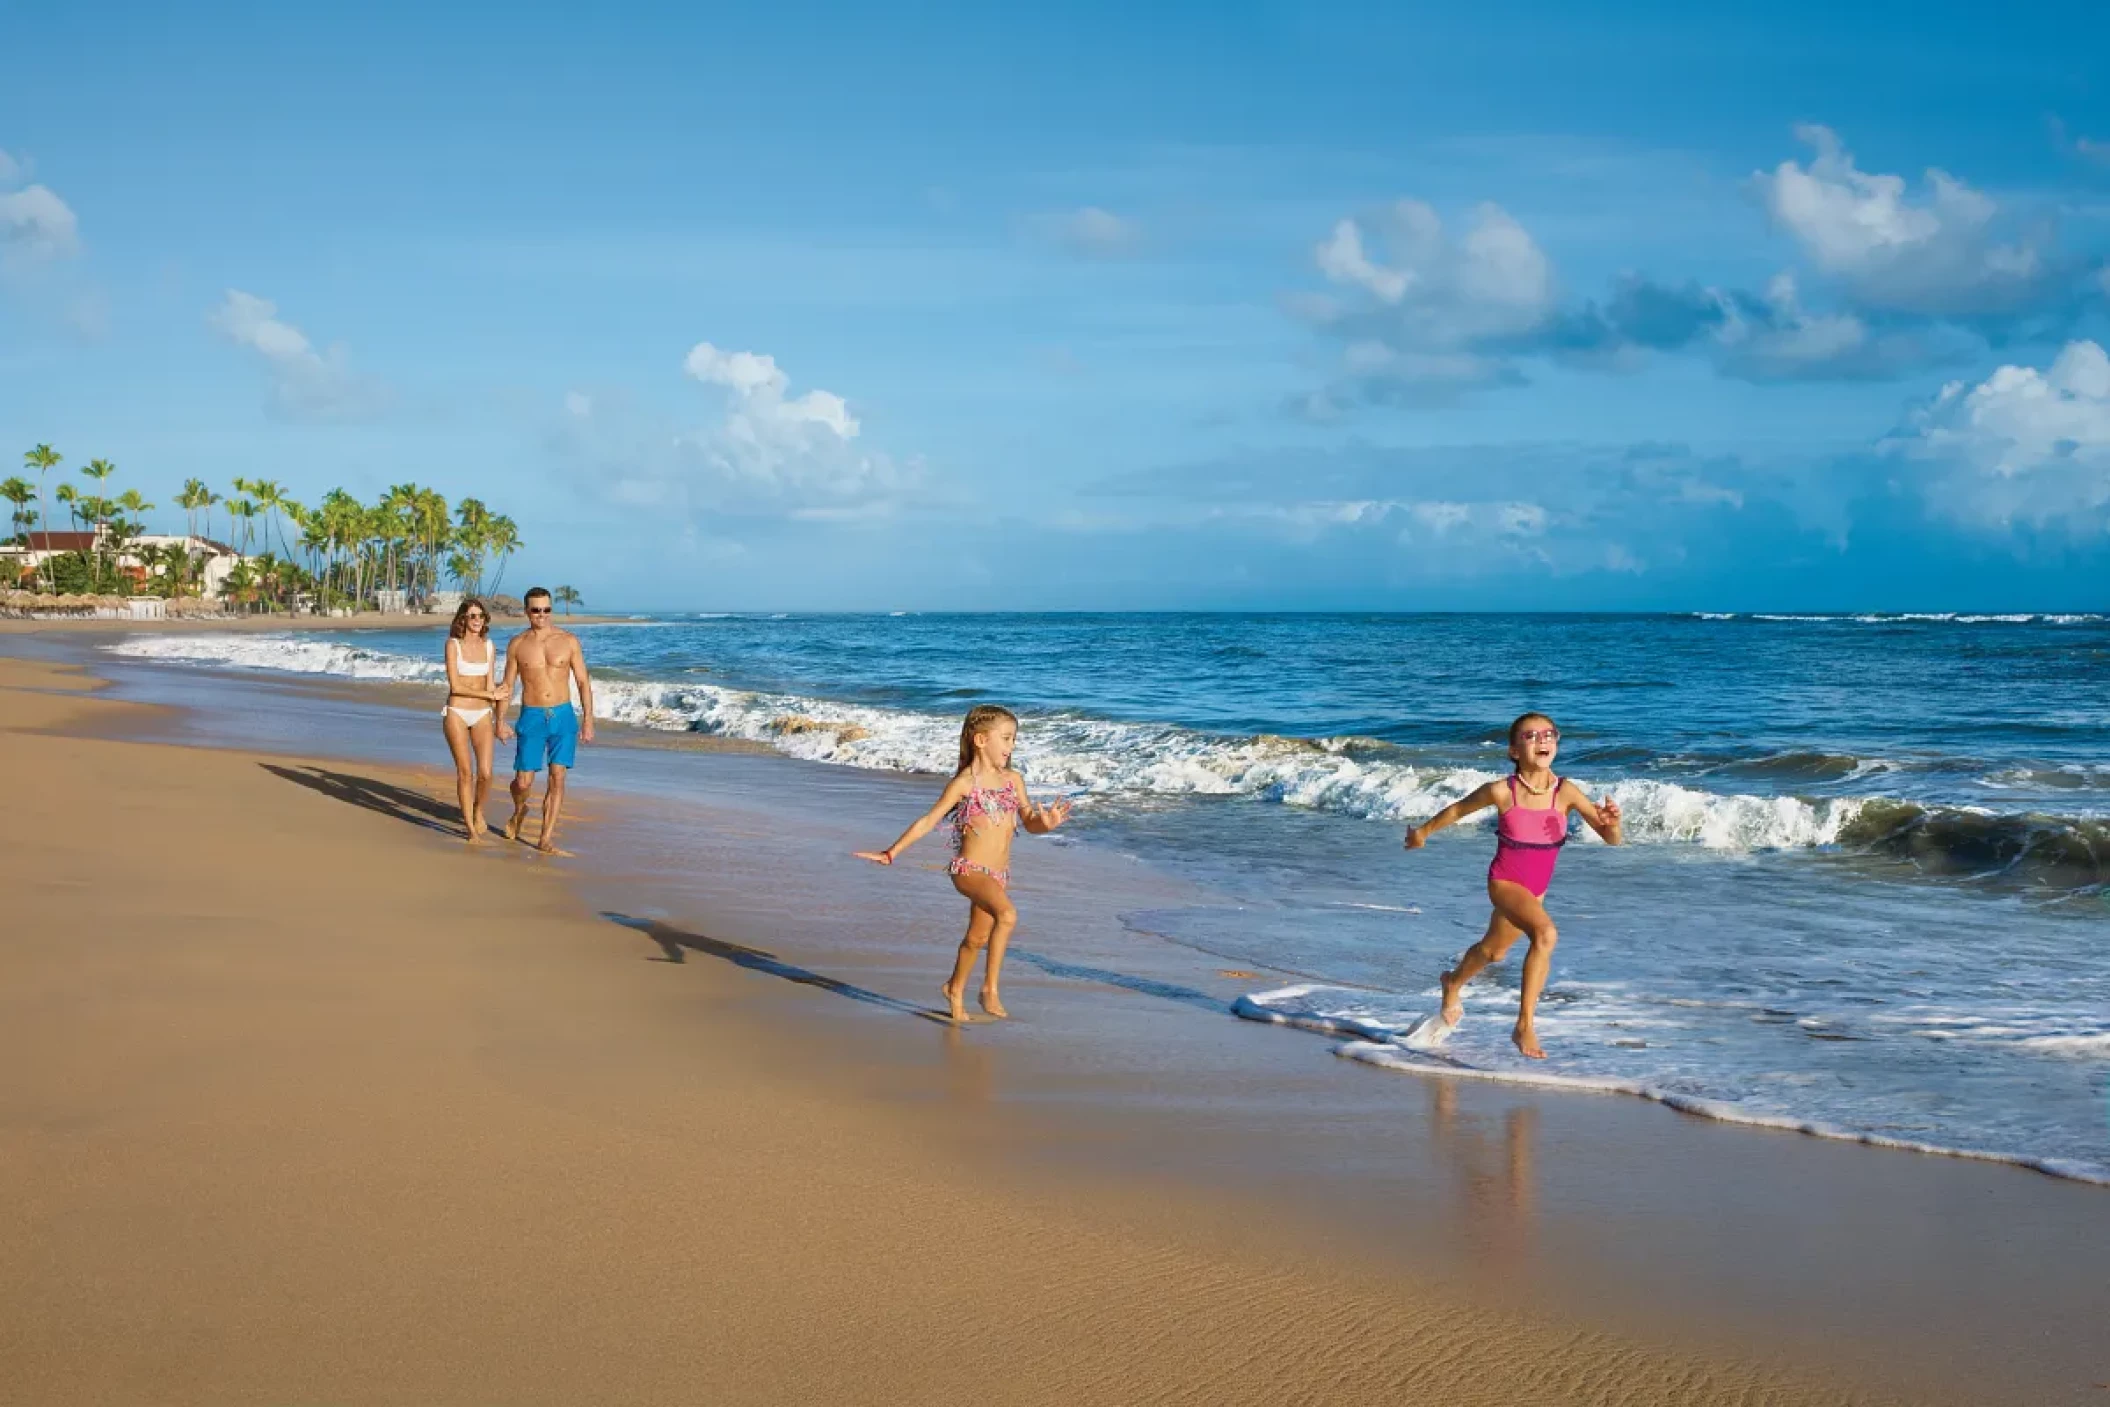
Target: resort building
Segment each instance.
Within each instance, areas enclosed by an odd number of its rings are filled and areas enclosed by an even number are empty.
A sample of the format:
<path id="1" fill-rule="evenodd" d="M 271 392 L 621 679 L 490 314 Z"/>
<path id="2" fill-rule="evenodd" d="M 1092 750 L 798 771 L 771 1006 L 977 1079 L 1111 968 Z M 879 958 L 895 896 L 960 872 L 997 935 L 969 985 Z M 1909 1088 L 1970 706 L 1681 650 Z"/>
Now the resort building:
<path id="1" fill-rule="evenodd" d="M 25 535 L 26 546 L 14 541 L 0 546 L 0 578 L 10 585 L 25 578 L 50 558 L 74 552 L 114 551 L 117 568 L 133 577 L 136 584 L 143 585 L 150 575 L 160 575 L 166 568 L 148 565 L 147 549 L 161 550 L 180 544 L 196 559 L 203 559 L 197 576 L 203 596 L 218 598 L 227 577 L 244 558 L 234 547 L 210 539 L 191 535 L 144 534 L 126 539 L 119 548 L 104 528 L 93 531 L 31 532 Z"/>

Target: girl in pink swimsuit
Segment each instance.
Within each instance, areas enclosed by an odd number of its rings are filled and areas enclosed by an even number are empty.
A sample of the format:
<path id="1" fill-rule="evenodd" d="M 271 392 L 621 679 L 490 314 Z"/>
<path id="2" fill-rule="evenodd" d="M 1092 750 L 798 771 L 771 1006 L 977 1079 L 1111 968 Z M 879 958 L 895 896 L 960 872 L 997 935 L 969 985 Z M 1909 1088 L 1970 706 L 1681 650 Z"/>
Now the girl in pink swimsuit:
<path id="1" fill-rule="evenodd" d="M 979 999 L 983 1010 L 996 1019 L 1008 1015 L 999 997 L 1000 970 L 1017 915 L 1008 895 L 1010 843 L 1018 825 L 1035 835 L 1050 832 L 1064 822 L 1071 808 L 1066 800 L 1041 809 L 1030 800 L 1021 774 L 1009 768 L 1018 725 L 1014 714 L 995 705 L 979 705 L 968 713 L 962 727 L 958 769 L 934 806 L 883 852 L 855 852 L 857 857 L 890 867 L 903 851 L 944 822 L 950 822 L 955 855 L 947 867 L 955 889 L 970 902 L 969 922 L 951 974 L 942 987 L 952 1020 L 966 1021 L 964 995 L 977 955 L 986 949 L 988 957 Z"/>
<path id="2" fill-rule="evenodd" d="M 1493 910 L 1485 934 L 1442 979 L 1444 1024 L 1454 1026 L 1463 1017 L 1462 995 L 1465 985 L 1488 965 L 1501 959 L 1520 936 L 1530 940 L 1513 1040 L 1525 1057 L 1545 1058 L 1534 1030 L 1535 1008 L 1548 976 L 1557 931 L 1542 902 L 1553 876 L 1560 847 L 1566 843 L 1569 811 L 1576 813 L 1610 845 L 1623 840 L 1620 806 L 1609 798 L 1593 804 L 1573 782 L 1560 779 L 1551 770 L 1559 742 L 1558 728 L 1543 714 L 1527 713 L 1514 720 L 1509 731 L 1509 752 L 1516 770 L 1504 780 L 1488 783 L 1405 834 L 1406 849 L 1421 849 L 1430 835 L 1488 806 L 1497 808 L 1497 850 L 1487 873 L 1487 890 Z"/>

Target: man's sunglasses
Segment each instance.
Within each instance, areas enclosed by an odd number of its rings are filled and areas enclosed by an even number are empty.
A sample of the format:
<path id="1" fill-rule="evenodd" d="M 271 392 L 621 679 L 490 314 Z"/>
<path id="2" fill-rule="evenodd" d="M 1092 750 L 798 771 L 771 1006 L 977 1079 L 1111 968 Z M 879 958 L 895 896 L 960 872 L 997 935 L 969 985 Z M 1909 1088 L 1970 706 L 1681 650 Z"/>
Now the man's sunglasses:
<path id="1" fill-rule="evenodd" d="M 538 608 L 528 607 L 525 612 L 530 615 L 546 615 L 551 614 L 553 608 L 549 607 Z"/>

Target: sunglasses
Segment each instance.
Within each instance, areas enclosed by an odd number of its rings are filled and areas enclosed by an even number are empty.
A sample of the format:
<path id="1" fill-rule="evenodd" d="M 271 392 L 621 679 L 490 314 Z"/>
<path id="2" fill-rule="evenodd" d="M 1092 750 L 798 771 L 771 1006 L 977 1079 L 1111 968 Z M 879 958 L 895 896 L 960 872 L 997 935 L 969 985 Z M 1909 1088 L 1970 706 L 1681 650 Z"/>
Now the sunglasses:
<path id="1" fill-rule="evenodd" d="M 552 608 L 548 607 L 538 608 L 528 607 L 526 613 L 532 616 L 539 615 L 547 615 L 552 613 Z"/>
<path id="2" fill-rule="evenodd" d="M 1561 736 L 1556 729 L 1546 729 L 1528 730 L 1517 735 L 1520 742 L 1531 743 L 1542 741 L 1557 742 Z"/>

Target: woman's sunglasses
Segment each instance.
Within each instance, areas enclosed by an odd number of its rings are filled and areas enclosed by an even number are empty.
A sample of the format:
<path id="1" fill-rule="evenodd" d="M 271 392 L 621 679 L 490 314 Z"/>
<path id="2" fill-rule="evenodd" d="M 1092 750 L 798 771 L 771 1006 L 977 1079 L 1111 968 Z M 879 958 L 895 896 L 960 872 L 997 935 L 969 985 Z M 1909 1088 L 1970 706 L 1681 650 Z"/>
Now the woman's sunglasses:
<path id="1" fill-rule="evenodd" d="M 1519 741 L 1530 743 L 1543 741 L 1550 742 L 1558 742 L 1560 735 L 1557 729 L 1547 729 L 1529 730 L 1518 734 Z"/>

